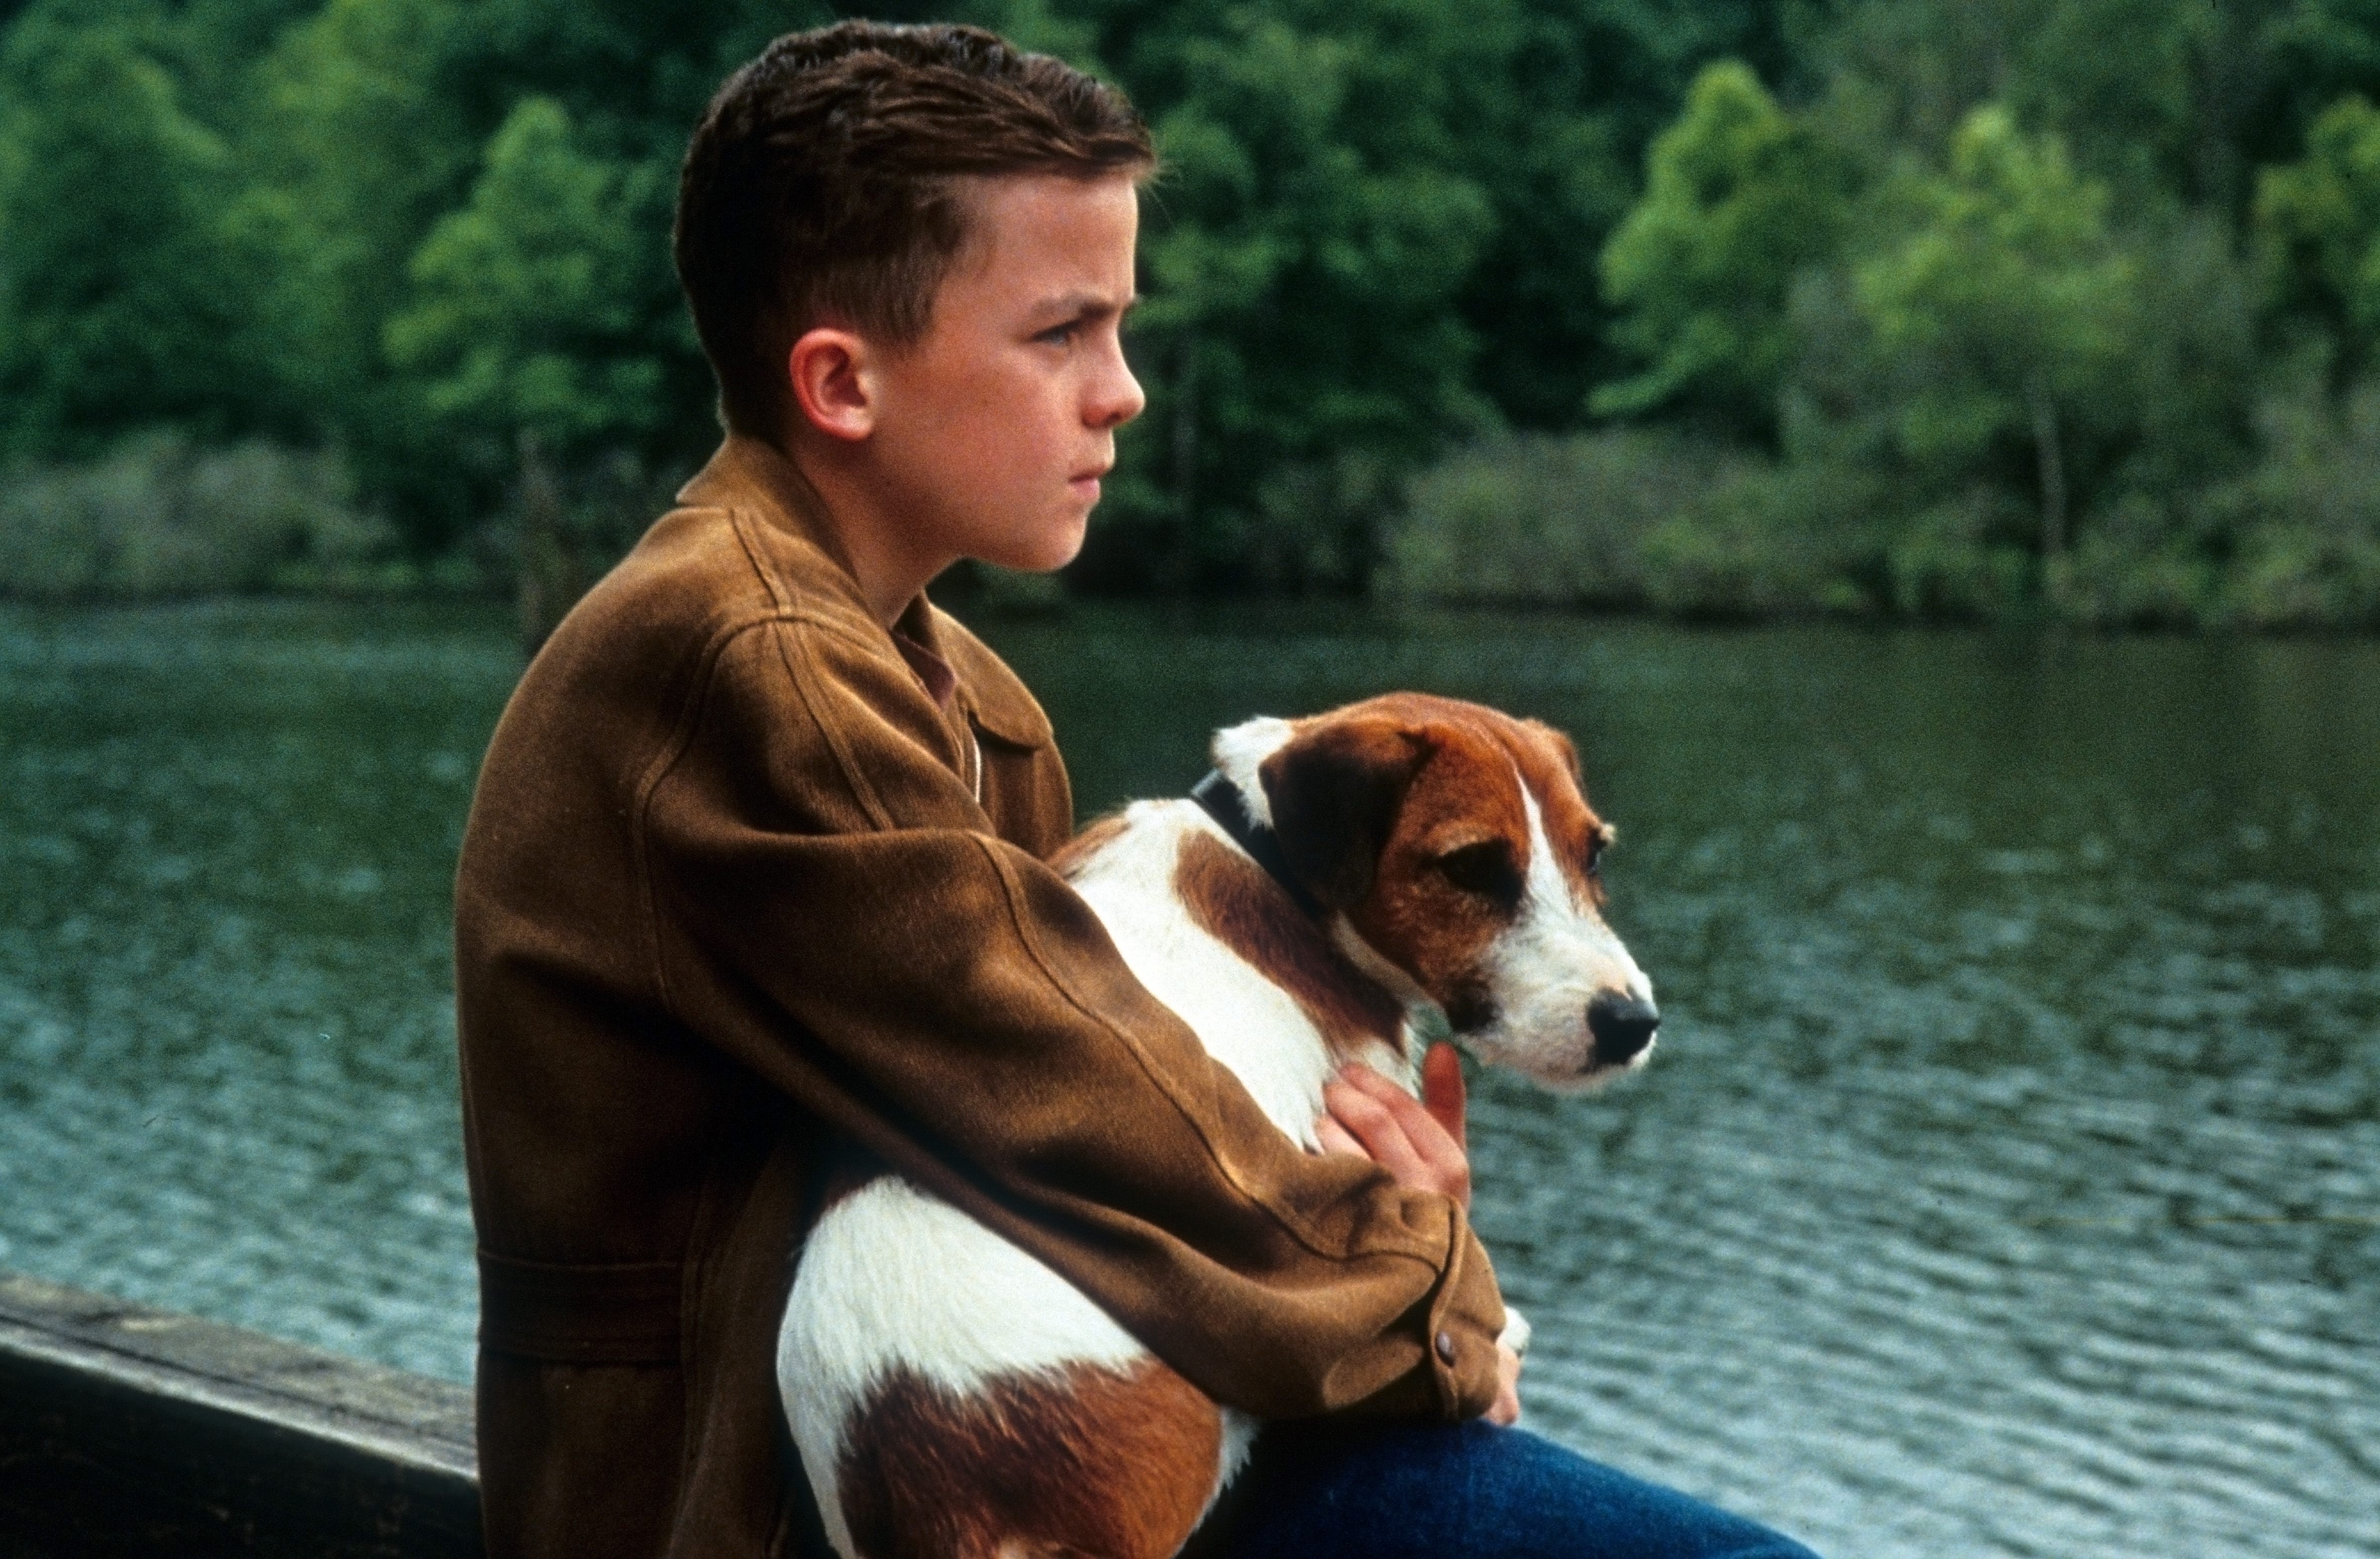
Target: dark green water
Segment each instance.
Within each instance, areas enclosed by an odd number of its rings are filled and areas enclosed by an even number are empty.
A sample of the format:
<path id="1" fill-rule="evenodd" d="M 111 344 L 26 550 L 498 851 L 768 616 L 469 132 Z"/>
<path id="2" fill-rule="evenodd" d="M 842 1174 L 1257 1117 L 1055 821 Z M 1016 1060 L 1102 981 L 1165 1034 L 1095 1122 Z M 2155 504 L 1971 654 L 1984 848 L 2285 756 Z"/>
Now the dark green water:
<path id="1" fill-rule="evenodd" d="M 1616 923 L 1657 983 L 1669 1021 L 1651 1070 L 1600 1096 L 1560 1101 L 1483 1078 L 1474 1123 L 1482 1228 L 1539 1338 L 1524 1387 L 1534 1424 L 1587 1452 L 1783 1524 L 1835 1555 L 2356 1555 L 2380 1545 L 2380 645 L 2030 639 L 1807 630 L 1704 633 L 1558 619 L 1099 614 L 989 627 L 1051 707 L 1087 809 L 1195 780 L 1208 727 L 1410 685 L 1481 698 L 1557 721 L 1579 737 L 1595 801 L 1625 835 L 1610 864 Z M 445 894 L 474 763 L 516 667 L 493 614 L 247 605 L 0 619 L 0 1263 L 461 1379 L 474 1310 L 453 1095 Z"/>

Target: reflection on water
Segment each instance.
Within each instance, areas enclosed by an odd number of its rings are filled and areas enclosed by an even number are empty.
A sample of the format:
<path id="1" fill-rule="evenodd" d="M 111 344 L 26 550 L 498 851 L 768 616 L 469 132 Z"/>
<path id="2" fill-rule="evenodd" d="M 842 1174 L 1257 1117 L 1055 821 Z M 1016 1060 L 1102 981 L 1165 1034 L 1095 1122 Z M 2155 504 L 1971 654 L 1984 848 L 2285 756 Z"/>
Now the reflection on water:
<path id="1" fill-rule="evenodd" d="M 2380 646 L 2025 639 L 1805 630 L 1706 633 L 1563 620 L 1092 613 L 990 628 L 1052 709 L 1087 808 L 1190 782 L 1204 730 L 1253 712 L 1305 710 L 1390 686 L 1430 687 L 1544 716 L 1578 735 L 1597 806 L 1621 825 L 1613 917 L 1658 985 L 1668 1023 L 1651 1069 L 1597 1097 L 1556 1101 L 1499 1077 L 1478 1085 L 1479 1223 L 1539 1337 L 1527 1384 L 1534 1422 L 1584 1450 L 1777 1521 L 1838 1555 L 2371 1555 L 2380 1479 Z M 472 766 L 515 670 L 502 622 L 455 613 L 244 607 L 0 620 L 0 1263 L 459 1377 L 469 1368 L 469 1241 L 452 1104 L 445 894 Z"/>
<path id="2" fill-rule="evenodd" d="M 474 1276 L 454 1082 L 449 900 L 455 853 L 479 755 L 519 665 L 497 622 L 409 611 L 351 625 L 341 609 L 240 607 L 0 618 L 0 1264 L 459 1378 L 468 1375 Z"/>

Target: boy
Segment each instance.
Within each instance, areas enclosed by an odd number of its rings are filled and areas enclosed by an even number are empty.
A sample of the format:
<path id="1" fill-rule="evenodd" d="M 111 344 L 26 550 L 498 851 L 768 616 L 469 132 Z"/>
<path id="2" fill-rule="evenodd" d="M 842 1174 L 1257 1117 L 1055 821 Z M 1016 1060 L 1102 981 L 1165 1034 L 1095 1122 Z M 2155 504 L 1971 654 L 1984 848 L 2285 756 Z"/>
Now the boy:
<path id="1" fill-rule="evenodd" d="M 1087 909 L 1041 862 L 1070 835 L 1071 801 L 1047 722 L 1020 683 L 921 594 L 959 556 L 1049 570 L 1075 555 L 1119 427 L 1142 406 L 1116 333 L 1133 295 L 1137 185 L 1154 163 L 1144 127 L 1116 93 L 974 30 L 849 24 L 781 40 L 721 90 L 688 150 L 675 239 L 679 272 L 719 385 L 728 440 L 671 513 L 560 627 L 527 673 L 495 735 L 476 797 L 457 887 L 457 980 L 467 1150 L 481 1249 L 480 1447 L 491 1553 L 754 1555 L 810 1550 L 819 1539 L 802 1479 L 788 1476 L 771 1360 L 792 1257 L 835 1152 L 868 1153 L 1034 1251 L 1214 1396 L 1284 1420 L 1336 1413 L 1453 1426 L 1512 1400 L 1495 1279 L 1464 1219 L 1461 1147 L 1440 1123 L 1375 1079 L 1334 1088 L 1334 1114 L 1383 1163 L 1300 1154 L 1123 968 Z"/>

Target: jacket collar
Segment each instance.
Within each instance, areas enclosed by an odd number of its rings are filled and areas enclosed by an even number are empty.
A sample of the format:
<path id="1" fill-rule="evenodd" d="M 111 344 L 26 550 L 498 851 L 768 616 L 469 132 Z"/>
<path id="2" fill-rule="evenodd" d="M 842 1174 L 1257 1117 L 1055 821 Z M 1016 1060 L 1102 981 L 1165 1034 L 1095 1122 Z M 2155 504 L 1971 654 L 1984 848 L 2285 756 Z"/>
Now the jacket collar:
<path id="1" fill-rule="evenodd" d="M 677 502 L 689 507 L 739 508 L 756 514 L 775 528 L 814 547 L 832 563 L 836 591 L 868 612 L 867 599 L 822 497 L 791 460 L 762 440 L 731 431 L 708 463 L 678 491 Z"/>
<path id="2" fill-rule="evenodd" d="M 741 510 L 818 553 L 823 565 L 804 571 L 803 586 L 832 598 L 883 640 L 886 652 L 908 663 L 887 627 L 876 619 L 821 496 L 794 463 L 765 441 L 732 431 L 702 469 L 681 489 L 676 499 L 682 505 Z M 988 653 L 921 593 L 905 610 L 896 624 L 915 644 L 947 665 L 956 679 L 952 701 L 977 727 L 1014 745 L 1036 748 L 1052 740 L 1046 717 L 1004 670 L 987 675 L 976 661 Z"/>

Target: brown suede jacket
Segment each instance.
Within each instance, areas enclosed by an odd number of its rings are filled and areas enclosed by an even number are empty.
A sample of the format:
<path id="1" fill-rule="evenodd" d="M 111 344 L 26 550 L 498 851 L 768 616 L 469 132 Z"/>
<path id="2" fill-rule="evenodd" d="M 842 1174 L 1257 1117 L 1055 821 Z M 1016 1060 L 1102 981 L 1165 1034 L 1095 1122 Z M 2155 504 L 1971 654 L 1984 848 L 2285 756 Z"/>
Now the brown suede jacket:
<path id="1" fill-rule="evenodd" d="M 478 1432 L 491 1554 L 743 1558 L 807 1549 L 816 1524 L 777 1407 L 773 1342 L 795 1251 L 834 1145 L 854 1142 L 1046 1261 L 1213 1397 L 1274 1417 L 1359 1410 L 1459 1419 L 1490 1405 L 1501 1306 L 1488 1259 L 1448 1199 L 1402 1190 L 1365 1163 L 1301 1154 L 1127 971 L 1092 913 L 1042 861 L 1070 836 L 1072 803 L 1046 717 L 993 654 L 919 598 L 899 624 L 906 649 L 872 617 L 806 481 L 768 445 L 733 437 L 633 552 L 565 622 L 528 670 L 499 725 L 477 790 L 457 884 L 456 966 L 467 1155 L 482 1254 Z"/>

